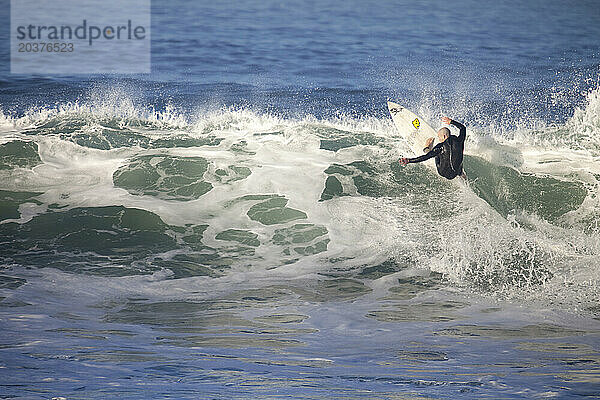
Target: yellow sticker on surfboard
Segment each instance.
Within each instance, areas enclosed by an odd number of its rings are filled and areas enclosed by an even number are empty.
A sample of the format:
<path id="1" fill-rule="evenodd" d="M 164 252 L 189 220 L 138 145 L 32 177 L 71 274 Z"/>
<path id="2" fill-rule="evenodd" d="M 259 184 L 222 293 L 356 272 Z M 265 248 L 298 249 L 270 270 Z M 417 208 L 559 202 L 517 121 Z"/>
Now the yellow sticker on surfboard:
<path id="1" fill-rule="evenodd" d="M 418 118 L 415 118 L 412 122 L 413 126 L 417 129 L 419 129 L 420 125 L 420 122 Z"/>

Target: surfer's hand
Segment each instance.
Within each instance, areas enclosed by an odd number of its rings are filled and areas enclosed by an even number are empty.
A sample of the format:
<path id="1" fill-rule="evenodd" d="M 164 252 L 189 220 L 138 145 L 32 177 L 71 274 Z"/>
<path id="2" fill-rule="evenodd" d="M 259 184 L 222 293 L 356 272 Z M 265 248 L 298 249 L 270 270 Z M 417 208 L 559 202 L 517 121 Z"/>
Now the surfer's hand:
<path id="1" fill-rule="evenodd" d="M 403 158 L 400 159 L 399 162 L 401 165 L 406 166 L 408 163 L 408 158 L 403 157 Z"/>
<path id="2" fill-rule="evenodd" d="M 449 118 L 445 116 L 443 117 L 442 118 L 442 122 L 445 124 L 450 124 L 452 120 Z"/>

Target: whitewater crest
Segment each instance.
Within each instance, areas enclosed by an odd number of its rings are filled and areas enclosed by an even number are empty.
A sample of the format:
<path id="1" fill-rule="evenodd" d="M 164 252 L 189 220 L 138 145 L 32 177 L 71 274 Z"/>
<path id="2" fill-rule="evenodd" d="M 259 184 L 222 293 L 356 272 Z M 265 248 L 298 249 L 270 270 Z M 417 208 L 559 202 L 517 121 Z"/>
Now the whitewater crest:
<path id="1" fill-rule="evenodd" d="M 586 97 L 586 105 L 582 108 L 579 107 L 575 109 L 574 114 L 571 119 L 567 122 L 566 126 L 569 131 L 584 138 L 583 146 L 587 145 L 595 150 L 597 155 L 600 150 L 600 88 L 589 91 Z"/>

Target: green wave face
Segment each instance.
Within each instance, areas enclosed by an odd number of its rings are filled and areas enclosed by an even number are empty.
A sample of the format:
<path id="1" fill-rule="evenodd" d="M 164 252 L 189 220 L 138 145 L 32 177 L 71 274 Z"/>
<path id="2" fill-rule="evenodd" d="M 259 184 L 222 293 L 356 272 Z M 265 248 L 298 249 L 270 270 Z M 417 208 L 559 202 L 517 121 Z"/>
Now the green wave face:
<path id="1" fill-rule="evenodd" d="M 0 233 L 2 240 L 2 259 L 5 264 L 17 263 L 27 266 L 44 266 L 56 268 L 71 272 L 85 272 L 104 275 L 128 275 L 134 273 L 146 273 L 154 269 L 148 261 L 155 255 L 176 248 L 176 241 L 168 226 L 156 215 L 148 211 L 117 206 L 108 207 L 76 208 L 66 211 L 50 211 L 35 217 L 23 224 L 13 222 L 3 224 Z"/>
<path id="2" fill-rule="evenodd" d="M 15 140 L 0 145 L 0 170 L 11 170 L 15 168 L 31 168 L 41 163 L 41 160 L 38 154 L 38 147 L 36 143 L 29 141 Z"/>
<path id="3" fill-rule="evenodd" d="M 126 189 L 130 193 L 136 195 L 146 195 L 153 196 L 163 199 L 169 199 L 182 201 L 196 199 L 208 192 L 213 188 L 211 184 L 202 180 L 207 169 L 208 163 L 206 159 L 199 157 L 181 157 L 162 155 L 147 155 L 133 158 L 128 164 L 118 169 L 113 175 L 114 186 Z"/>
<path id="4" fill-rule="evenodd" d="M 493 165 L 482 158 L 474 156 L 465 156 L 464 167 L 474 192 L 497 211 L 505 217 L 512 211 L 517 210 L 530 212 L 550 221 L 555 221 L 563 215 L 580 207 L 589 192 L 581 182 L 560 180 L 549 176 L 540 176 L 522 173 L 510 167 Z"/>

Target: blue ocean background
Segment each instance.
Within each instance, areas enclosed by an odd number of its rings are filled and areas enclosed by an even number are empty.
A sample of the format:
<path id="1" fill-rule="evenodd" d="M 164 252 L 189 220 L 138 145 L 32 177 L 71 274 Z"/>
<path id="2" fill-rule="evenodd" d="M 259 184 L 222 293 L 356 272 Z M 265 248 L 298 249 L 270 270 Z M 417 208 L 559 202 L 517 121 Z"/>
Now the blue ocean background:
<path id="1" fill-rule="evenodd" d="M 152 2 L 152 73 L 136 75 L 23 75 L 10 73 L 10 4 L 3 0 L 0 16 L 0 197 L 0 398 L 37 399 L 171 398 L 182 399 L 294 399 L 600 398 L 600 8 L 595 1 L 420 2 L 324 1 L 186 1 Z M 399 166 L 397 160 L 412 153 L 388 115 L 387 99 L 404 105 L 437 129 L 446 115 L 467 125 L 465 168 L 469 184 L 447 181 L 426 165 Z"/>

